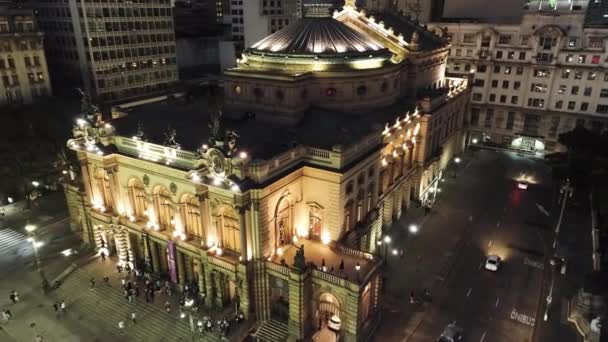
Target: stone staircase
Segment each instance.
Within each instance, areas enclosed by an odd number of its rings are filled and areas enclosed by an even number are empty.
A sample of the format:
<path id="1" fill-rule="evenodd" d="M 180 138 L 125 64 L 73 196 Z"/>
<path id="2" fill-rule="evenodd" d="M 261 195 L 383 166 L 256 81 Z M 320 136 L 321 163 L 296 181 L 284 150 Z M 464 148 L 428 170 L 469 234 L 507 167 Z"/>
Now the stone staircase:
<path id="1" fill-rule="evenodd" d="M 286 324 L 273 320 L 268 320 L 263 322 L 253 336 L 259 341 L 268 342 L 283 342 L 287 339 L 288 333 L 288 327 Z"/>
<path id="2" fill-rule="evenodd" d="M 211 333 L 203 335 L 197 334 L 195 338 L 190 330 L 188 318 L 182 320 L 178 316 L 178 310 L 174 309 L 171 314 L 167 314 L 161 308 L 143 301 L 141 297 L 130 303 L 124 298 L 121 289 L 98 282 L 94 290 L 90 290 L 88 286 L 91 276 L 81 269 L 77 269 L 68 277 L 64 281 L 60 288 L 53 292 L 53 296 L 58 300 L 65 300 L 67 305 L 66 311 L 68 318 L 86 322 L 88 324 L 103 325 L 110 336 L 105 336 L 96 340 L 127 341 L 138 341 L 147 342 L 152 341 L 165 342 L 188 341 L 222 341 L 218 333 Z M 125 322 L 125 328 L 123 332 L 119 332 L 118 325 L 119 320 Z M 135 312 L 137 316 L 137 324 L 132 323 L 130 317 L 131 312 Z M 156 297 L 156 301 L 162 300 Z"/>

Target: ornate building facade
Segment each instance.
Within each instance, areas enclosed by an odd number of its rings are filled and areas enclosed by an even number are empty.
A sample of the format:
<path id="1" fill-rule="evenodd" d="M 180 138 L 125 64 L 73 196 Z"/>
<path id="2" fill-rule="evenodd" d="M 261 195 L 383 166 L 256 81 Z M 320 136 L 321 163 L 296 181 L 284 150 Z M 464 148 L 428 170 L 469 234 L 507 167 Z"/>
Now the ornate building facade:
<path id="1" fill-rule="evenodd" d="M 51 95 L 51 88 L 43 43 L 44 39 L 43 34 L 38 27 L 32 10 L 20 8 L 14 8 L 10 5 L 0 5 L 0 105 L 31 103 L 37 98 Z"/>
<path id="2" fill-rule="evenodd" d="M 223 111 L 210 106 L 197 113 L 171 112 L 171 128 L 162 133 L 154 130 L 153 115 L 135 113 L 105 123 L 92 106 L 78 122 L 68 146 L 79 155 L 82 186 L 65 185 L 73 225 L 96 250 L 118 255 L 120 263 L 131 263 L 165 276 L 178 285 L 197 283 L 203 301 L 208 308 L 235 305 L 258 326 L 256 336 L 262 339 L 280 336 L 290 340 L 310 339 L 330 316 L 341 323 L 338 332 L 345 341 L 365 341 L 378 325 L 382 285 L 381 268 L 383 260 L 376 246 L 387 230 L 415 201 L 432 201 L 444 168 L 464 148 L 463 124 L 470 91 L 465 78 L 446 78 L 443 74 L 449 46 L 446 40 L 403 18 L 393 18 L 393 27 L 354 8 L 354 1 L 348 1 L 342 10 L 331 15 L 323 4 L 304 6 L 304 19 L 274 33 L 245 51 L 236 68 L 226 71 Z M 314 30 L 320 25 L 326 29 L 324 36 Z"/>
<path id="3" fill-rule="evenodd" d="M 559 151 L 564 148 L 557 142 L 558 135 L 580 125 L 599 132 L 604 131 L 608 122 L 608 87 L 604 84 L 608 80 L 606 42 L 608 7 L 605 2 L 581 0 L 575 1 L 554 1 L 537 0 L 526 2 L 521 23 L 495 25 L 491 23 L 459 22 L 443 22 L 430 24 L 437 30 L 446 30 L 452 44 L 448 65 L 448 72 L 458 75 L 467 75 L 474 78 L 469 123 L 472 140 L 482 141 L 514 149 L 531 151 L 539 153 Z"/>

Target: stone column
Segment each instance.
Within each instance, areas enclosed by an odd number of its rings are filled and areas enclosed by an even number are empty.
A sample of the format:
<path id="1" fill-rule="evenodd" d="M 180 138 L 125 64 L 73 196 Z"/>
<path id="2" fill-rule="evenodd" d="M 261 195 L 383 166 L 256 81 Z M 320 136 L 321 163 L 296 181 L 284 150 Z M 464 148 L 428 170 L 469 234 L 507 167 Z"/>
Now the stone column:
<path id="1" fill-rule="evenodd" d="M 204 268 L 205 286 L 206 295 L 205 300 L 205 306 L 209 308 L 213 308 L 213 299 L 215 295 L 214 290 L 214 279 L 213 274 L 208 266 Z"/>
<path id="2" fill-rule="evenodd" d="M 222 273 L 218 272 L 215 275 L 215 289 L 216 287 L 215 303 L 216 307 L 221 308 L 223 307 L 223 303 L 225 294 L 225 281 L 224 277 L 225 277 Z"/>
<path id="3" fill-rule="evenodd" d="M 203 231 L 201 240 L 207 245 L 209 235 L 211 230 L 210 215 L 211 215 L 209 203 L 208 189 L 206 188 L 200 191 L 197 195 L 199 200 L 200 210 L 200 217 Z"/>
<path id="4" fill-rule="evenodd" d="M 180 251 L 176 249 L 176 255 L 178 279 L 178 286 L 179 286 L 181 290 L 185 284 L 185 269 L 184 256 L 183 252 Z"/>
<path id="5" fill-rule="evenodd" d="M 160 272 L 158 249 L 157 243 L 149 239 L 149 244 L 152 264 L 153 272 L 158 273 Z"/>
<path id="6" fill-rule="evenodd" d="M 110 188 L 112 193 L 112 198 L 113 204 L 112 209 L 115 214 L 122 214 L 119 208 L 122 208 L 124 214 L 125 209 L 122 200 L 120 184 L 118 178 L 118 169 L 117 165 L 115 165 L 110 167 L 106 167 L 105 170 L 108 175 Z"/>
<path id="7" fill-rule="evenodd" d="M 308 272 L 298 273 L 300 272 L 290 272 L 290 279 L 288 280 L 289 292 L 289 311 L 288 330 L 290 335 L 299 341 L 304 339 L 311 327 L 310 312 L 311 291 L 310 287 L 309 274 Z"/>
<path id="8" fill-rule="evenodd" d="M 84 159 L 80 159 L 79 162 L 80 162 L 82 179 L 83 182 L 86 195 L 86 203 L 88 204 L 92 202 L 93 196 L 88 169 L 88 163 L 86 158 Z"/>
<path id="9" fill-rule="evenodd" d="M 356 342 L 358 337 L 359 329 L 359 298 L 357 292 L 349 292 L 346 297 L 345 308 L 340 309 L 342 318 L 342 315 L 347 316 L 343 320 L 343 331 L 344 341 L 349 342 Z"/>
<path id="10" fill-rule="evenodd" d="M 205 274 L 202 260 L 198 260 L 198 282 L 199 292 L 201 296 L 206 292 L 205 283 Z M 203 302 L 206 302 L 206 298 L 202 297 L 200 298 L 203 299 Z"/>
<path id="11" fill-rule="evenodd" d="M 239 212 L 240 235 L 241 258 L 241 263 L 247 263 L 248 254 L 247 247 L 247 232 L 246 215 L 248 211 L 246 206 L 242 206 L 238 208 Z"/>

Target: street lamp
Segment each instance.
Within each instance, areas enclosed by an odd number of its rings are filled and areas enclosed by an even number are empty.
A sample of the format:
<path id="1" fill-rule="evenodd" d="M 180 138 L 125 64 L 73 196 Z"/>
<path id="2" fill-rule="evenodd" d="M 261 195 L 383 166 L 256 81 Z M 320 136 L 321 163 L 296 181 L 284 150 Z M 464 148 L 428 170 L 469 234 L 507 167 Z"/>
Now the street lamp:
<path id="1" fill-rule="evenodd" d="M 391 237 L 387 235 L 383 238 L 385 245 L 385 251 L 384 255 L 386 261 L 387 260 L 389 244 L 391 243 Z"/>
<path id="2" fill-rule="evenodd" d="M 409 227 L 409 232 L 413 234 L 416 234 L 419 230 L 418 226 L 414 224 L 411 224 Z"/>
<path id="3" fill-rule="evenodd" d="M 41 184 L 37 181 L 32 181 L 31 184 L 35 187 L 37 187 Z"/>
<path id="4" fill-rule="evenodd" d="M 461 162 L 461 159 L 458 157 L 455 157 L 454 161 L 457 165 L 458 164 Z"/>
<path id="5" fill-rule="evenodd" d="M 35 232 L 37 228 L 35 225 L 26 224 L 25 229 L 28 233 L 31 236 L 27 238 L 27 241 L 31 242 L 33 248 L 36 266 L 41 279 L 43 292 L 47 290 L 49 286 L 48 280 L 47 280 L 42 267 L 42 264 L 39 257 L 38 248 L 43 247 L 43 242 L 39 241 L 36 241 L 35 236 Z"/>
<path id="6" fill-rule="evenodd" d="M 190 328 L 193 333 L 195 332 L 195 327 L 194 323 L 193 312 L 197 310 L 197 308 L 193 306 L 194 302 L 194 299 L 190 298 L 186 298 L 184 302 L 184 307 L 187 309 L 189 317 Z M 185 313 L 181 311 L 180 318 L 185 318 Z"/>

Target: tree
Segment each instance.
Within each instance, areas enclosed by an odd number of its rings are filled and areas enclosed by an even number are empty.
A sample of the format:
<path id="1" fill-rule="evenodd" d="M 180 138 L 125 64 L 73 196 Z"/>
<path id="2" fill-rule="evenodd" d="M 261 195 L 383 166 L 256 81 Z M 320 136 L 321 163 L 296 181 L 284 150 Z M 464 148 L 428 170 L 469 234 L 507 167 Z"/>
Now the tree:
<path id="1" fill-rule="evenodd" d="M 606 147 L 608 143 L 608 134 L 602 134 L 586 129 L 583 125 L 578 125 L 572 130 L 559 135 L 558 141 L 567 148 L 568 164 L 568 176 L 572 178 L 574 182 L 583 182 L 594 173 L 605 171 L 607 153 Z"/>

